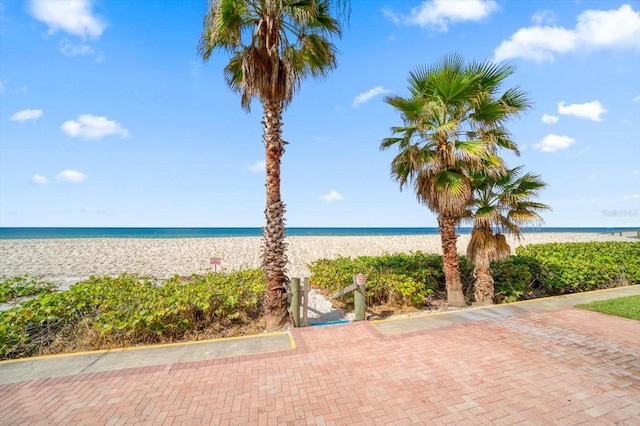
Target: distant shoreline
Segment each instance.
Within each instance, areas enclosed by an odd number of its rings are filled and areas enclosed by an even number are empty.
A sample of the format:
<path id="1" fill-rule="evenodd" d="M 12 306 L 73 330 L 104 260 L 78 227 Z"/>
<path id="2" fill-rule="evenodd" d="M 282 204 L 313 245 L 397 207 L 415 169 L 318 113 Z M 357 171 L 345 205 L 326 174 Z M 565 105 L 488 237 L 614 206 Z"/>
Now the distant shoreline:
<path id="1" fill-rule="evenodd" d="M 13 239 L 33 239 L 106 238 L 199 238 L 258 237 L 262 235 L 262 228 L 256 227 L 201 227 L 197 228 L 175 227 L 160 227 L 156 228 L 148 227 L 0 227 L 0 240 Z M 321 237 L 326 236 L 387 236 L 434 235 L 438 234 L 438 228 L 434 227 L 289 227 L 286 232 L 288 237 L 307 236 Z M 598 233 L 629 232 L 639 230 L 640 227 L 557 227 L 523 228 L 523 234 L 542 233 Z M 471 233 L 471 227 L 460 227 L 457 232 L 462 235 Z"/>

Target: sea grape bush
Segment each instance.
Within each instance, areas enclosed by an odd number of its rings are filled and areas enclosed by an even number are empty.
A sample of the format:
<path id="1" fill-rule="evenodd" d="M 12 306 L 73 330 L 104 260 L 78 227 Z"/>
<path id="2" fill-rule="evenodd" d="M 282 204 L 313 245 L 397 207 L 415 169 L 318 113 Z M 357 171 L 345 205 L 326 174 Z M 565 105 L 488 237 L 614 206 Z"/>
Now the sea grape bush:
<path id="1" fill-rule="evenodd" d="M 537 280 L 540 276 L 540 271 L 537 260 L 533 258 L 524 256 L 511 256 L 510 258 L 503 260 L 492 262 L 492 272 L 494 280 L 495 303 L 512 302 L 518 300 L 526 295 L 533 295 Z M 544 295 L 539 290 L 534 293 L 538 295 Z"/>
<path id="2" fill-rule="evenodd" d="M 514 301 L 526 297 L 535 297 L 578 292 L 629 284 L 640 284 L 640 242 L 588 242 L 533 245 L 518 247 L 515 255 L 506 260 L 493 262 L 492 269 L 497 303 Z M 372 257 L 366 256 L 353 259 L 342 257 L 333 260 L 321 259 L 309 265 L 312 285 L 333 293 L 349 285 L 353 275 L 360 273 L 367 275 L 366 299 L 369 305 L 392 303 L 421 307 L 432 293 L 444 293 L 445 287 L 441 256 L 417 252 L 410 254 L 401 254 Z M 460 270 L 466 296 L 472 298 L 473 268 L 464 255 L 460 256 Z M 353 295 L 348 294 L 342 297 L 348 301 Z"/>
<path id="3" fill-rule="evenodd" d="M 550 294 L 559 294 L 586 291 L 628 284 L 640 284 L 640 242 L 588 242 L 586 243 L 556 243 L 526 246 L 517 248 L 516 252 L 519 257 L 526 257 L 535 261 L 538 267 L 535 285 L 544 289 Z"/>
<path id="4" fill-rule="evenodd" d="M 55 284 L 45 282 L 29 276 L 19 276 L 17 277 L 0 277 L 0 303 L 10 302 L 18 298 L 32 296 L 43 293 L 48 293 L 57 289 L 57 285 Z"/>
<path id="5" fill-rule="evenodd" d="M 175 277 L 162 284 L 151 278 L 125 274 L 118 277 L 92 277 L 88 280 L 72 286 L 68 291 L 41 295 L 14 308 L 0 313 L 0 359 L 32 356 L 42 352 L 54 353 L 65 350 L 61 341 L 82 344 L 82 349 L 91 349 L 128 344 L 148 343 L 179 340 L 189 333 L 195 334 L 207 328 L 225 329 L 243 321 L 250 321 L 258 317 L 263 309 L 261 305 L 266 283 L 263 273 L 258 270 L 248 270 L 225 274 L 194 275 L 188 279 Z"/>
<path id="6" fill-rule="evenodd" d="M 311 273 L 310 284 L 314 287 L 335 292 L 351 284 L 353 275 L 358 274 L 363 274 L 367 275 L 366 292 L 366 303 L 375 305 L 390 303 L 404 305 L 421 306 L 432 293 L 443 289 L 444 277 L 442 270 L 442 256 L 416 252 L 409 254 L 400 254 L 377 256 L 364 256 L 353 259 L 346 257 L 341 257 L 332 260 L 326 259 L 321 259 L 310 264 L 309 269 Z M 354 297 L 351 293 L 342 297 L 348 299 Z"/>

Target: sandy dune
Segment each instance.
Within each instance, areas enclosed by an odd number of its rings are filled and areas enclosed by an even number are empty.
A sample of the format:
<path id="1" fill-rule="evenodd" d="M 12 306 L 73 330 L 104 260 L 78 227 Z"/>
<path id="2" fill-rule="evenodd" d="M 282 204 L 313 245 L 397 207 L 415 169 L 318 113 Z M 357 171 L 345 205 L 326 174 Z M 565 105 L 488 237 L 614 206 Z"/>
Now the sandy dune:
<path id="1" fill-rule="evenodd" d="M 220 257 L 222 262 L 217 270 L 228 270 L 260 267 L 261 237 L 235 237 L 228 238 L 145 239 L 123 239 L 113 238 L 91 239 L 48 239 L 0 240 L 0 275 L 13 276 L 26 274 L 39 277 L 64 285 L 68 285 L 94 275 L 118 275 L 124 272 L 143 274 L 160 278 L 204 272 L 211 269 L 210 256 Z M 351 257 L 417 251 L 440 253 L 439 235 L 417 236 L 288 237 L 289 275 L 300 277 L 309 275 L 307 265 L 316 259 L 343 256 Z M 637 241 L 626 236 L 591 233 L 527 233 L 520 242 L 510 239 L 511 246 L 552 242 L 612 241 Z M 459 251 L 464 254 L 470 235 L 461 235 L 458 242 Z"/>

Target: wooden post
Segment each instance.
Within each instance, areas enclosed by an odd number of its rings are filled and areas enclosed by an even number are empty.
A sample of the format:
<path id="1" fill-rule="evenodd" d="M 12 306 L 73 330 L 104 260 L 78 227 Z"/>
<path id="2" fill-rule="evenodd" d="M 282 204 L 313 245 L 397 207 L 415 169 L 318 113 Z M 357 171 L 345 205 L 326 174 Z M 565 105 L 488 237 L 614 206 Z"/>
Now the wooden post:
<path id="1" fill-rule="evenodd" d="M 291 301 L 291 308 L 290 306 L 292 317 L 293 317 L 294 327 L 300 327 L 300 278 L 291 278 L 291 292 L 292 296 Z"/>
<path id="2" fill-rule="evenodd" d="M 354 276 L 354 284 L 356 284 L 356 287 L 354 291 L 354 297 L 355 319 L 357 321 L 366 320 L 365 289 L 366 277 L 361 274 Z"/>
<path id="3" fill-rule="evenodd" d="M 303 281 L 304 287 L 304 292 L 303 313 L 303 319 L 302 324 L 305 328 L 306 327 L 308 326 L 308 301 L 310 288 L 309 287 L 309 281 L 308 277 L 304 277 Z"/>

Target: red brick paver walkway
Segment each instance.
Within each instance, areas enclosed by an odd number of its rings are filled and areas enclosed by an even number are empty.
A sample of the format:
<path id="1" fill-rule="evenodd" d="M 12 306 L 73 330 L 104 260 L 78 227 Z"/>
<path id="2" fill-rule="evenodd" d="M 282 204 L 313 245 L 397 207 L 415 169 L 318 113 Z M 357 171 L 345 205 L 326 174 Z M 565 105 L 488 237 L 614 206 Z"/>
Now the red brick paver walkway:
<path id="1" fill-rule="evenodd" d="M 45 379 L 0 386 L 0 424 L 67 424 L 80 425 L 111 424 L 240 424 L 344 425 L 473 424 L 605 424 L 640 425 L 640 322 L 569 308 L 488 320 L 393 336 L 385 336 L 367 322 L 292 330 L 297 349 L 276 353 Z"/>

